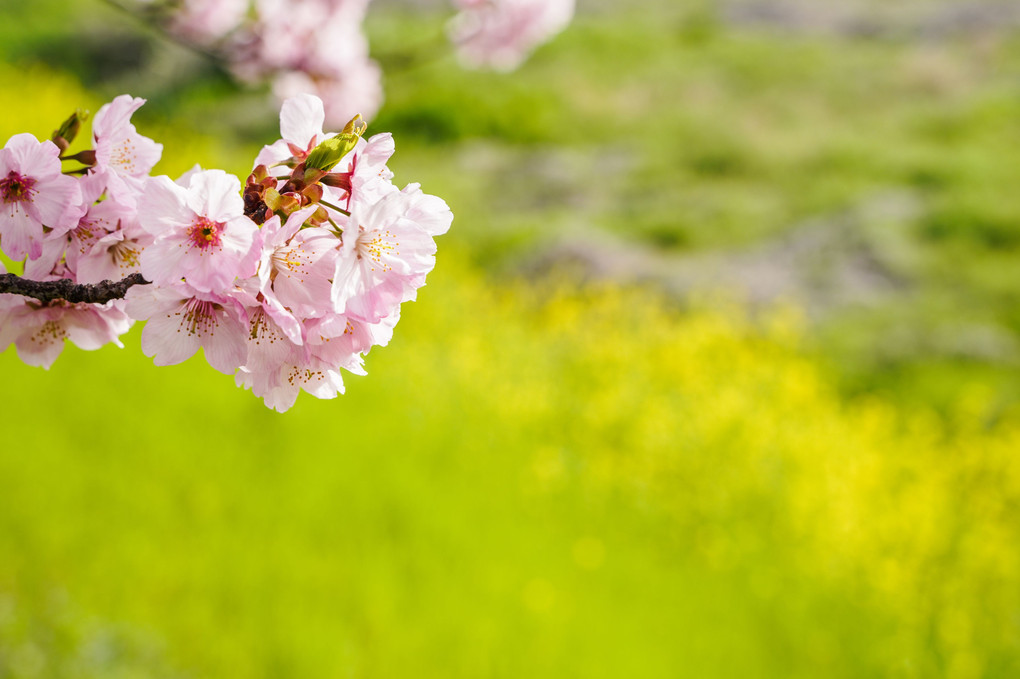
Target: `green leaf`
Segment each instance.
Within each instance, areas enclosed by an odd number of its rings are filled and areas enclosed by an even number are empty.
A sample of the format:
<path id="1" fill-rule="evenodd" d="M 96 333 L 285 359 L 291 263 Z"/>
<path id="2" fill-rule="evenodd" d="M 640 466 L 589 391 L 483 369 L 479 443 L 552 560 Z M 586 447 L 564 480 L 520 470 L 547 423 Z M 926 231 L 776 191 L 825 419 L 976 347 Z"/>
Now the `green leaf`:
<path id="1" fill-rule="evenodd" d="M 340 134 L 325 140 L 315 147 L 309 154 L 305 162 L 306 169 L 316 169 L 328 172 L 348 153 L 354 148 L 367 126 L 359 114 L 348 123 Z"/>

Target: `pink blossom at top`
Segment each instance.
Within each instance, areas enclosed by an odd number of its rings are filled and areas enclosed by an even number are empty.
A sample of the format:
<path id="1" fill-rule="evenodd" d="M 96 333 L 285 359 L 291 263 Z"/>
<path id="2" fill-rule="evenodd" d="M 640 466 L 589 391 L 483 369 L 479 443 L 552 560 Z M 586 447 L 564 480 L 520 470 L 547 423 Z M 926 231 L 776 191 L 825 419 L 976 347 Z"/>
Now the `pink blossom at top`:
<path id="1" fill-rule="evenodd" d="M 400 190 L 392 183 L 393 174 L 387 164 L 396 149 L 390 133 L 380 133 L 367 140 L 359 139 L 354 149 L 333 168 L 333 172 L 345 175 L 351 188 L 343 198 L 349 203 L 353 201 L 365 204 L 373 204 L 386 195 Z"/>
<path id="2" fill-rule="evenodd" d="M 142 253 L 140 262 L 143 275 L 156 285 L 173 285 L 183 278 L 195 289 L 205 292 L 221 291 L 232 287 L 235 277 L 245 278 L 254 274 L 259 255 L 256 240 L 257 226 L 243 214 L 244 205 L 240 194 L 240 180 L 220 170 L 206 170 L 192 174 L 188 187 L 182 187 L 165 176 L 148 179 L 142 200 L 146 208 L 139 216 L 141 227 L 156 239 Z"/>
<path id="3" fill-rule="evenodd" d="M 93 121 L 93 142 L 97 163 L 91 172 L 102 179 L 110 195 L 125 203 L 133 204 L 142 186 L 142 178 L 146 177 L 161 157 L 163 146 L 137 133 L 136 129 L 130 121 L 131 116 L 145 103 L 144 99 L 122 95 L 100 108 Z"/>
<path id="4" fill-rule="evenodd" d="M 286 99 L 281 106 L 280 119 L 281 139 L 270 145 L 264 146 L 254 161 L 254 166 L 264 165 L 268 167 L 293 157 L 303 160 L 316 145 L 332 135 L 324 135 L 323 128 L 325 115 L 322 101 L 319 97 L 306 93 L 300 93 Z"/>
<path id="5" fill-rule="evenodd" d="M 449 32 L 460 59 L 467 66 L 489 68 L 507 72 L 519 66 L 532 50 L 562 30 L 573 18 L 575 0 L 454 0 L 461 11 L 450 23 Z"/>
<path id="6" fill-rule="evenodd" d="M 45 225 L 58 235 L 74 227 L 83 211 L 81 190 L 75 180 L 61 173 L 60 151 L 51 141 L 39 142 L 32 134 L 24 133 L 11 137 L 4 148 L 0 150 L 0 246 L 9 257 L 18 260 L 28 257 L 32 259 L 41 256 Z"/>

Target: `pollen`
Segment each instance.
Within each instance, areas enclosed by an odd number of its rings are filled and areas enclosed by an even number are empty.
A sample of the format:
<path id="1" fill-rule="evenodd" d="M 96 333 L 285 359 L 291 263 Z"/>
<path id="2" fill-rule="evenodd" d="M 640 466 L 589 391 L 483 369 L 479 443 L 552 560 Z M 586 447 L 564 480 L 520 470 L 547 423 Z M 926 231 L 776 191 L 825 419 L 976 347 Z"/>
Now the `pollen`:
<path id="1" fill-rule="evenodd" d="M 93 221 L 82 219 L 79 224 L 71 233 L 73 240 L 77 240 L 79 253 L 83 255 L 89 252 L 99 239 L 100 235 L 98 231 L 97 226 Z"/>
<path id="2" fill-rule="evenodd" d="M 219 326 L 218 313 L 222 307 L 216 303 L 193 298 L 188 301 L 177 311 L 172 314 L 180 319 L 180 325 L 178 332 L 184 331 L 188 336 L 206 337 L 211 336 Z"/>
<path id="3" fill-rule="evenodd" d="M 373 272 L 377 265 L 384 273 L 393 269 L 383 258 L 394 257 L 401 255 L 398 249 L 400 244 L 390 230 L 371 233 L 372 237 L 368 238 L 366 233 L 362 233 L 357 244 L 358 255 L 370 258 L 374 265 L 370 267 Z"/>
<path id="4" fill-rule="evenodd" d="M 48 320 L 39 328 L 40 329 L 29 338 L 32 343 L 44 346 L 62 342 L 68 335 L 66 329 L 58 322 L 54 320 Z"/>
<path id="5" fill-rule="evenodd" d="M 286 378 L 289 385 L 299 387 L 321 382 L 324 377 L 322 371 L 312 370 L 308 368 L 303 368 L 295 365 L 290 367 L 289 371 Z"/>
<path id="6" fill-rule="evenodd" d="M 277 274 L 282 273 L 289 278 L 295 278 L 300 282 L 304 282 L 304 277 L 310 274 L 313 259 L 312 254 L 303 250 L 299 247 L 281 248 L 275 251 L 271 257 L 272 265 L 271 279 L 275 280 Z"/>
<path id="7" fill-rule="evenodd" d="M 137 155 L 135 146 L 133 140 L 129 138 L 123 141 L 112 149 L 109 163 L 120 167 L 124 173 L 131 175 L 137 174 L 137 169 L 135 165 L 135 160 Z"/>
<path id="8" fill-rule="evenodd" d="M 270 346 L 284 339 L 283 335 L 278 331 L 276 326 L 266 314 L 263 308 L 257 308 L 253 314 L 250 323 L 250 332 L 249 339 L 257 345 L 261 346 L 265 342 Z"/>
<path id="9" fill-rule="evenodd" d="M 132 271 L 137 269 L 140 265 L 140 249 L 134 239 L 130 241 L 121 241 L 116 243 L 109 248 L 108 252 L 114 263 L 123 271 Z"/>
<path id="10" fill-rule="evenodd" d="M 8 174 L 4 179 L 0 180 L 0 198 L 6 204 L 30 202 L 34 193 L 34 187 L 36 180 L 31 177 L 26 177 L 12 170 Z"/>
<path id="11" fill-rule="evenodd" d="M 203 216 L 199 216 L 188 229 L 188 239 L 191 245 L 204 251 L 214 247 L 220 247 L 222 239 L 221 235 L 225 225 L 223 222 L 215 222 Z"/>

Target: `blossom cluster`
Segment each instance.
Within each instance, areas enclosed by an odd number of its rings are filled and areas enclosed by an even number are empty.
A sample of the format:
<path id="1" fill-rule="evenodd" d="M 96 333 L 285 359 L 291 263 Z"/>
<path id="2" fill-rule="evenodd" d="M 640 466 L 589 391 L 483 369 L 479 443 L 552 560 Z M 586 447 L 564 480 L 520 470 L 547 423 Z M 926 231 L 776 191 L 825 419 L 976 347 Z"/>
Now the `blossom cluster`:
<path id="1" fill-rule="evenodd" d="M 370 118 L 379 110 L 383 97 L 380 66 L 371 58 L 363 24 L 371 0 L 136 0 L 142 11 L 176 38 L 221 56 L 234 76 L 249 82 L 268 81 L 281 100 L 303 91 L 314 93 L 324 101 L 328 124 L 340 126 L 357 112 Z M 448 35 L 462 65 L 506 71 L 516 68 L 533 49 L 558 33 L 571 21 L 574 11 L 574 0 L 451 0 L 456 13 L 448 23 Z"/>
<path id="2" fill-rule="evenodd" d="M 24 279 L 95 284 L 141 275 L 144 284 L 131 285 L 124 298 L 95 303 L 0 294 L 0 352 L 13 344 L 24 362 L 49 368 L 68 340 L 87 350 L 118 340 L 134 321 L 147 321 L 141 336 L 143 352 L 161 366 L 182 362 L 202 348 L 207 362 L 281 412 L 291 407 L 302 390 L 321 398 L 333 398 L 344 390 L 340 369 L 363 375 L 363 354 L 390 339 L 403 302 L 413 300 L 434 265 L 435 237 L 449 230 L 453 215 L 443 199 L 423 193 L 417 184 L 395 187 L 387 162 L 395 150 L 391 134 L 362 138 L 366 125 L 356 116 L 339 134 L 325 134 L 322 100 L 304 93 L 284 101 L 281 111 L 281 139 L 261 150 L 245 183 L 221 170 L 195 168 L 176 180 L 149 174 L 162 154 L 162 146 L 139 134 L 129 119 L 145 101 L 124 94 L 100 109 L 93 120 L 91 149 L 67 155 L 81 118 L 73 115 L 50 140 L 40 141 L 29 133 L 14 135 L 0 151 L 0 249 L 13 260 L 24 259 Z M 64 171 L 64 162 L 76 162 L 83 167 Z"/>

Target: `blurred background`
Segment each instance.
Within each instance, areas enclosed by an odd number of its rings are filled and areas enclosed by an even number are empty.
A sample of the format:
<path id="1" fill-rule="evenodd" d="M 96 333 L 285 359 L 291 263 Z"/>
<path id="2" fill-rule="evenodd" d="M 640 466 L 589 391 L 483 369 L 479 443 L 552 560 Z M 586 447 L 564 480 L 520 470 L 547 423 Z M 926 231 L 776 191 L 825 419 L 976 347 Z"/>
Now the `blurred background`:
<path id="1" fill-rule="evenodd" d="M 392 343 L 367 357 L 368 377 L 349 377 L 346 396 L 331 402 L 302 395 L 293 411 L 277 415 L 198 358 L 158 370 L 141 354 L 137 327 L 119 348 L 84 353 L 69 345 L 49 372 L 24 366 L 11 348 L 0 356 L 5 394 L 0 412 L 0 677 L 642 677 L 1020 677 L 1020 5 L 1011 0 L 787 1 L 580 0 L 574 24 L 512 74 L 467 71 L 435 46 L 450 12 L 442 2 L 375 0 L 366 29 L 385 74 L 386 103 L 368 131 L 395 133 L 394 178 L 445 198 L 457 216 L 419 301 L 406 305 Z M 150 100 L 133 118 L 140 132 L 166 145 L 157 173 L 176 175 L 198 162 L 245 176 L 259 147 L 278 138 L 277 105 L 259 88 L 237 86 L 219 67 L 97 0 L 0 0 L 0 139 L 25 130 L 45 138 L 78 106 L 93 110 L 124 91 Z"/>

